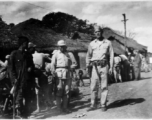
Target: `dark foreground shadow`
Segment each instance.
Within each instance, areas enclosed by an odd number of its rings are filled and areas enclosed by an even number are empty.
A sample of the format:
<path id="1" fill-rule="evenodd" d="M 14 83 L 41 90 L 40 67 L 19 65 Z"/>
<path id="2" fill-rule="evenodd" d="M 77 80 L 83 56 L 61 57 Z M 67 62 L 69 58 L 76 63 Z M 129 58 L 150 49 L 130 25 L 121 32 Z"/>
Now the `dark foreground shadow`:
<path id="1" fill-rule="evenodd" d="M 80 95 L 71 99 L 69 108 L 70 108 L 71 111 L 74 112 L 79 110 L 90 106 L 90 101 L 88 100 L 80 100 L 84 97 L 81 93 Z M 60 114 L 59 111 L 56 110 L 56 108 L 49 111 L 45 112 L 43 112 L 33 117 L 33 119 L 43 119 L 50 118 L 54 116 L 62 115 L 66 115 L 64 114 Z"/>
<path id="2" fill-rule="evenodd" d="M 146 100 L 143 98 L 127 98 L 129 99 L 120 100 L 114 101 L 116 102 L 111 103 L 108 105 L 108 109 L 120 107 L 128 105 L 132 105 L 144 102 Z"/>

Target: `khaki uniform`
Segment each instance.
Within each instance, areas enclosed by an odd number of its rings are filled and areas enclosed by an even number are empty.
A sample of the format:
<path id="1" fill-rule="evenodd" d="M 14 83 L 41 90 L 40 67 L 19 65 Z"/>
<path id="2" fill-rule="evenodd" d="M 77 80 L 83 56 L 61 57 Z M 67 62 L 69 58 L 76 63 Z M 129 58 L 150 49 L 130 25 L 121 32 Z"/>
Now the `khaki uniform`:
<path id="1" fill-rule="evenodd" d="M 102 66 L 101 65 L 97 65 L 97 69 L 101 79 L 101 82 L 99 82 L 99 79 L 96 71 L 95 66 L 93 66 L 91 78 L 91 86 L 90 84 L 91 90 L 91 104 L 94 105 L 95 105 L 95 100 L 97 96 L 97 86 L 101 86 L 101 106 L 105 106 L 106 104 L 107 97 L 108 93 L 108 68 L 109 70 L 108 61 L 108 56 L 110 56 L 110 67 L 113 67 L 113 60 L 114 56 L 113 49 L 111 42 L 109 40 L 105 39 L 102 41 L 97 40 L 99 39 L 94 39 L 90 44 L 88 48 L 88 50 L 86 58 L 86 66 L 89 66 L 89 64 L 94 62 L 97 61 L 106 61 L 106 64 Z"/>
<path id="2" fill-rule="evenodd" d="M 69 52 L 63 53 L 60 51 L 57 52 L 57 53 L 53 55 L 51 65 L 52 63 L 52 71 L 55 71 L 56 74 L 58 79 L 57 82 L 57 91 L 56 95 L 57 105 L 60 109 L 61 105 L 61 100 L 63 100 L 63 108 L 66 109 L 67 109 L 67 107 L 69 95 L 71 85 L 70 72 L 71 65 L 74 65 L 75 63 L 75 67 L 77 65 L 76 61 L 72 53 L 67 53 Z M 59 80 L 63 81 L 60 84 Z"/>

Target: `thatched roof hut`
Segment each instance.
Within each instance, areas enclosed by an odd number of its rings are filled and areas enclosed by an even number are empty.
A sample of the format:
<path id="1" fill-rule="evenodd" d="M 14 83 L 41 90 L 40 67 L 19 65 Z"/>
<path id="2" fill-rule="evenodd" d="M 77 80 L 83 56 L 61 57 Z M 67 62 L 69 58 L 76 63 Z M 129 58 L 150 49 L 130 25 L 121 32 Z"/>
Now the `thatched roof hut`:
<path id="1" fill-rule="evenodd" d="M 103 29 L 104 33 L 103 33 L 106 38 L 108 38 L 113 37 L 116 41 L 124 46 L 125 46 L 125 41 L 126 43 L 126 47 L 129 48 L 140 50 L 140 51 L 145 52 L 147 51 L 147 46 L 142 45 L 138 43 L 136 43 L 138 42 L 130 38 L 126 38 L 126 39 L 122 36 L 117 34 L 115 31 L 109 28 L 105 28 Z"/>
<path id="2" fill-rule="evenodd" d="M 55 32 L 49 28 L 46 28 L 41 21 L 34 19 L 30 19 L 26 21 L 21 23 L 20 23 L 14 27 L 13 26 L 12 32 L 18 36 L 19 35 L 24 35 L 28 37 L 33 43 L 37 45 L 38 49 L 45 51 L 50 51 L 50 52 L 57 48 L 56 44 L 58 40 L 63 39 L 65 40 L 68 46 L 68 50 L 71 51 L 76 52 L 83 51 L 87 51 L 88 45 L 90 42 L 92 36 L 88 34 L 79 33 L 79 34 L 81 38 L 79 38 L 75 40 L 73 40 L 70 38 L 61 34 Z M 124 54 L 125 50 L 124 44 L 125 46 L 125 41 L 124 37 L 117 34 L 111 29 L 109 28 L 104 28 L 103 31 L 104 31 L 103 35 L 112 41 L 112 46 L 113 44 L 114 50 L 114 52 L 118 54 Z M 127 47 L 130 48 L 137 49 L 142 51 L 146 51 L 147 47 L 142 45 L 138 43 L 134 40 L 127 38 Z M 111 36 L 114 39 L 112 40 L 110 39 Z"/>

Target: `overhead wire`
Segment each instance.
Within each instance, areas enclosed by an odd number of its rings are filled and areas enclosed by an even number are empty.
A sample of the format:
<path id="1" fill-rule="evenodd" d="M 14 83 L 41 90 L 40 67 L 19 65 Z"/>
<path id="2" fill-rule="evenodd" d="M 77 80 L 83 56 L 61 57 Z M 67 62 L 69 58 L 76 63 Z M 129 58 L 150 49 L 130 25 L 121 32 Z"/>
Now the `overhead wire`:
<path id="1" fill-rule="evenodd" d="M 27 3 L 36 7 L 42 8 L 43 9 L 50 10 L 50 9 L 42 7 L 43 6 L 35 5 L 35 4 L 24 1 L 22 2 Z"/>

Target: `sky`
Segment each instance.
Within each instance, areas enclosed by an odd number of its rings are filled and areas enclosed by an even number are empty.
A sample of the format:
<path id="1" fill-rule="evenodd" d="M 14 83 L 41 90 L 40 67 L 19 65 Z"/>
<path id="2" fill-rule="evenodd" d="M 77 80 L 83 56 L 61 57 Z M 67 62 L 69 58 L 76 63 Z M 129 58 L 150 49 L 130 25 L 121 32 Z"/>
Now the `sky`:
<path id="1" fill-rule="evenodd" d="M 55 0 L 43 1 L 33 0 L 27 1 L 23 0 L 25 1 L 0 1 L 0 14 L 5 22 L 9 24 L 9 23 L 13 23 L 17 24 L 31 18 L 35 18 L 40 20 L 44 17 L 43 16 L 51 12 L 57 12 L 59 11 L 67 13 L 76 16 L 77 18 L 85 20 L 86 19 L 91 23 L 97 23 L 98 25 L 105 26 L 109 27 L 115 30 L 121 31 L 123 34 L 124 30 L 124 26 L 123 21 L 122 23 L 123 18 L 122 14 L 126 13 L 126 17 L 128 20 L 126 24 L 127 26 L 127 33 L 128 37 L 130 32 L 134 34 L 134 38 L 137 42 L 146 46 L 148 46 L 148 51 L 152 53 L 152 1 L 128 1 L 126 0 L 122 2 L 123 1 L 117 0 L 119 1 L 114 0 L 114 1 L 83 0 Z"/>

